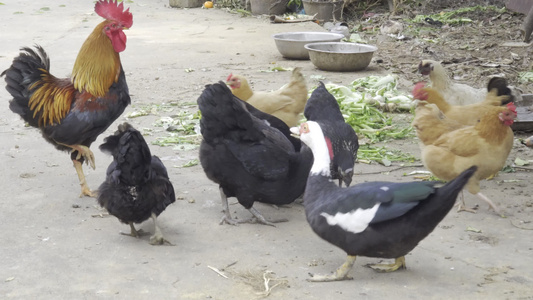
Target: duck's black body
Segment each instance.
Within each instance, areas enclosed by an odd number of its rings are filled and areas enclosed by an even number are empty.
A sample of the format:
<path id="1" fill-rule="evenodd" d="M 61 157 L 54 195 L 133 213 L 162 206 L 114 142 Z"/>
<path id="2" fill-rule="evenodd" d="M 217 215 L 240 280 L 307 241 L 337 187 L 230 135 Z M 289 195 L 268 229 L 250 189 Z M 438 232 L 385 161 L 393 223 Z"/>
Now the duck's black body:
<path id="1" fill-rule="evenodd" d="M 320 123 L 309 121 L 302 124 L 299 131 L 301 140 L 312 149 L 314 162 L 310 172 L 304 197 L 304 203 L 307 219 L 313 231 L 323 239 L 343 249 L 348 255 L 347 261 L 332 275 L 321 275 L 313 276 L 312 281 L 327 281 L 348 279 L 347 273 L 353 265 L 356 256 L 396 258 L 395 265 L 372 265 L 373 269 L 390 272 L 406 266 L 404 256 L 408 253 L 437 226 L 453 206 L 458 195 L 478 167 L 473 166 L 440 188 L 438 182 L 407 182 L 403 183 L 385 182 L 370 182 L 358 184 L 351 187 L 342 188 L 331 182 L 330 167 L 332 152 L 332 146 L 327 135 L 322 131 Z"/>
<path id="2" fill-rule="evenodd" d="M 435 228 L 452 208 L 459 193 L 475 170 L 474 167 L 467 170 L 457 178 L 440 188 L 435 187 L 440 183 L 434 182 L 411 182 L 403 183 L 381 182 L 369 182 L 342 189 L 330 181 L 328 177 L 321 175 L 309 175 L 304 201 L 307 219 L 314 232 L 322 238 L 344 250 L 349 256 L 360 256 L 386 258 L 397 258 L 408 253 Z M 353 233 L 337 225 L 330 225 L 322 214 L 334 215 L 338 213 L 348 213 L 357 209 L 368 209 L 380 202 L 382 203 L 367 228 L 358 233 Z M 389 191 L 383 191 L 381 187 L 388 187 Z"/>
<path id="3" fill-rule="evenodd" d="M 304 114 L 307 120 L 319 122 L 325 135 L 329 137 L 332 144 L 333 156 L 330 168 L 332 179 L 338 179 L 340 185 L 344 182 L 346 186 L 349 186 L 352 180 L 353 172 L 359 146 L 358 142 L 358 138 L 354 130 L 350 125 L 346 123 L 336 99 L 332 94 L 330 94 L 323 83 L 320 81 L 318 87 L 314 90 L 305 107 Z"/>
<path id="4" fill-rule="evenodd" d="M 260 119 L 251 113 L 245 102 L 235 97 L 226 85 L 220 82 L 212 85 L 208 85 L 197 101 L 202 115 L 200 124 L 203 137 L 200 148 L 200 162 L 208 178 L 218 184 L 223 194 L 223 205 L 226 197 L 236 197 L 241 205 L 248 209 L 252 209 L 254 202 L 259 202 L 278 205 L 289 204 L 303 194 L 308 174 L 312 164 L 312 152 L 305 146 L 301 152 L 297 152 L 287 137 L 289 130 L 284 134 L 264 119 Z M 231 218 L 226 211 L 226 221 L 230 222 Z"/>

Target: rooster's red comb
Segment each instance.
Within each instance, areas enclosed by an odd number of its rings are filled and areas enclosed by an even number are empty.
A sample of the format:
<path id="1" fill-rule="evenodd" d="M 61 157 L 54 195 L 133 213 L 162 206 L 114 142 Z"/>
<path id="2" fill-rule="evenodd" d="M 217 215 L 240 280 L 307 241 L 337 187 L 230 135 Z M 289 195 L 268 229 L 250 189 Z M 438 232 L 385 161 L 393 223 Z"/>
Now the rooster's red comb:
<path id="1" fill-rule="evenodd" d="M 232 73 L 230 73 L 227 78 L 226 81 L 229 81 L 232 77 L 233 76 Z"/>
<path id="2" fill-rule="evenodd" d="M 516 109 L 516 107 L 514 103 L 513 102 L 509 102 L 507 105 L 507 108 L 513 112 L 514 114 L 515 112 L 515 116 L 517 114 Z"/>
<path id="3" fill-rule="evenodd" d="M 118 0 L 99 0 L 95 6 L 95 12 L 100 16 L 108 20 L 116 21 L 122 24 L 124 27 L 129 28 L 133 25 L 132 15 L 129 11 L 129 8 L 125 10 L 122 1 L 119 5 Z"/>

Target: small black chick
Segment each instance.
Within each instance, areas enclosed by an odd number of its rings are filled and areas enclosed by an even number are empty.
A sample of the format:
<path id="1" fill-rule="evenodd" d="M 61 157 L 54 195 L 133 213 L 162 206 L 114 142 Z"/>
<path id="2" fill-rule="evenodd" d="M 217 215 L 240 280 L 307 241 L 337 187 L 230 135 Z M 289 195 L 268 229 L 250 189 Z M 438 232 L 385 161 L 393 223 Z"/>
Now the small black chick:
<path id="1" fill-rule="evenodd" d="M 333 152 L 333 159 L 331 162 L 331 178 L 339 180 L 339 187 L 344 182 L 347 188 L 351 184 L 357 152 L 359 147 L 358 138 L 354 130 L 350 125 L 346 123 L 336 99 L 333 95 L 328 92 L 323 82 L 319 82 L 318 86 L 313 92 L 308 100 L 304 110 L 304 115 L 307 120 L 320 122 L 323 130 L 331 140 Z"/>
<path id="2" fill-rule="evenodd" d="M 175 195 L 173 186 L 169 179 L 166 168 L 157 156 L 152 156 L 148 147 L 141 133 L 127 123 L 118 126 L 118 131 L 113 135 L 107 137 L 99 148 L 104 152 L 112 155 L 114 160 L 109 166 L 106 173 L 106 180 L 100 185 L 98 195 L 98 203 L 107 210 L 110 214 L 115 216 L 122 222 L 130 225 L 131 231 L 130 236 L 138 237 L 141 232 L 135 229 L 134 223 L 141 223 L 149 218 L 153 218 L 155 230 L 154 234 L 150 238 L 150 244 L 154 245 L 166 243 L 170 244 L 163 236 L 156 222 L 157 216 L 166 209 L 166 207 L 175 201 Z"/>
<path id="3" fill-rule="evenodd" d="M 308 147 L 303 147 L 299 153 L 286 135 L 290 132 L 284 133 L 273 126 L 268 120 L 259 118 L 250 112 L 250 107 L 243 101 L 234 96 L 231 91 L 223 82 L 207 86 L 197 101 L 202 115 L 200 122 L 201 131 L 203 138 L 201 143 L 199 156 L 201 164 L 208 178 L 219 185 L 224 214 L 221 223 L 235 224 L 253 221 L 257 221 L 268 226 L 283 220 L 268 221 L 253 207 L 254 201 L 277 205 L 282 205 L 291 203 L 304 192 L 308 174 L 313 161 L 312 153 Z M 236 197 L 240 204 L 250 211 L 254 217 L 246 220 L 238 220 L 232 219 L 228 205 L 227 197 Z"/>

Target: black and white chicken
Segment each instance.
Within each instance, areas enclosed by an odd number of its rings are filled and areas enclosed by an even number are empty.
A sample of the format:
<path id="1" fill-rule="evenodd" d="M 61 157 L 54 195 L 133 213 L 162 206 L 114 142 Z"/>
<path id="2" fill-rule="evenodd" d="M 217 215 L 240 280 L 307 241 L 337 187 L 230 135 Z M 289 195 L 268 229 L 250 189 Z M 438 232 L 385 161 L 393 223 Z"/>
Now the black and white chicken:
<path id="1" fill-rule="evenodd" d="M 361 256 L 385 258 L 395 258 L 395 264 L 377 264 L 369 266 L 377 271 L 390 272 L 406 266 L 404 257 L 423 239 L 431 232 L 453 207 L 458 194 L 476 170 L 475 166 L 470 168 L 442 187 L 437 187 L 438 182 L 408 182 L 404 183 L 384 182 L 366 182 L 342 189 L 331 181 L 330 168 L 331 143 L 328 136 L 324 134 L 319 123 L 308 121 L 292 131 L 300 134 L 301 141 L 311 148 L 314 156 L 314 162 L 310 172 L 304 197 L 304 203 L 307 220 L 314 232 L 323 239 L 344 250 L 348 256 L 346 262 L 331 275 L 312 275 L 311 281 L 330 281 L 352 279 L 348 275 L 355 261 L 357 255 Z"/>
<path id="2" fill-rule="evenodd" d="M 256 221 L 266 225 L 270 225 L 281 220 L 268 221 L 253 206 L 254 202 L 259 202 L 277 205 L 289 204 L 303 194 L 308 175 L 313 161 L 312 154 L 309 148 L 305 147 L 298 153 L 285 134 L 271 125 L 267 120 L 261 119 L 251 114 L 246 103 L 233 95 L 230 90 L 223 82 L 207 85 L 197 102 L 202 115 L 200 126 L 203 138 L 200 148 L 200 162 L 208 178 L 219 185 L 224 214 L 220 224 L 226 223 L 235 225 L 240 223 Z M 231 217 L 227 197 L 236 197 L 239 203 L 251 212 L 254 217 L 244 220 L 236 220 Z"/>
<path id="3" fill-rule="evenodd" d="M 323 82 L 319 82 L 318 86 L 313 92 L 308 100 L 304 110 L 304 115 L 307 120 L 320 122 L 323 130 L 332 143 L 333 157 L 331 161 L 331 178 L 339 180 L 339 186 L 342 186 L 343 181 L 348 188 L 352 180 L 357 153 L 359 146 L 358 137 L 354 130 L 350 125 L 346 123 L 336 99 L 326 88 Z"/>
<path id="4" fill-rule="evenodd" d="M 107 137 L 99 148 L 104 152 L 112 155 L 114 160 L 108 167 L 106 179 L 99 187 L 98 196 L 98 203 L 112 215 L 116 217 L 122 222 L 130 225 L 131 236 L 137 237 L 143 232 L 135 230 L 134 223 L 141 223 L 149 218 L 153 219 L 155 230 L 154 234 L 150 237 L 150 245 L 169 243 L 163 236 L 156 222 L 157 216 L 165 210 L 167 206 L 175 202 L 175 192 L 164 165 L 156 155 L 152 156 L 149 148 L 140 132 L 127 123 L 118 126 L 118 131 L 113 135 Z"/>

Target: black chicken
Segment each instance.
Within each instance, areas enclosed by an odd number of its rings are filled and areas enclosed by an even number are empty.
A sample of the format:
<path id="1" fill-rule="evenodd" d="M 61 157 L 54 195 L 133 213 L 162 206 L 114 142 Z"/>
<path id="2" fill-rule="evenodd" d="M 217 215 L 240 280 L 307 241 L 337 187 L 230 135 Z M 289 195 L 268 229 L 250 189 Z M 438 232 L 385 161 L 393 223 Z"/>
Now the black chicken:
<path id="1" fill-rule="evenodd" d="M 437 187 L 438 182 L 406 182 L 402 183 L 386 182 L 368 182 L 355 185 L 344 189 L 331 182 L 330 169 L 331 144 L 327 143 L 328 137 L 321 129 L 320 123 L 309 121 L 302 124 L 299 131 L 302 142 L 310 147 L 314 156 L 314 162 L 310 172 L 304 197 L 304 203 L 307 219 L 313 231 L 323 239 L 344 250 L 348 255 L 346 262 L 332 275 L 312 275 L 311 281 L 328 281 L 352 279 L 347 275 L 353 265 L 357 255 L 370 257 L 395 258 L 395 264 L 378 264 L 369 266 L 377 271 L 390 272 L 405 267 L 405 256 L 423 239 L 430 234 L 452 208 L 459 193 L 476 170 L 475 166 L 468 169 L 442 187 Z"/>
<path id="2" fill-rule="evenodd" d="M 333 158 L 331 162 L 331 178 L 339 180 L 339 186 L 342 186 L 343 181 L 348 188 L 352 180 L 357 152 L 359 147 L 358 138 L 354 130 L 350 125 L 346 123 L 336 99 L 332 94 L 330 94 L 323 83 L 320 81 L 318 86 L 313 92 L 308 100 L 304 110 L 304 115 L 307 120 L 320 122 L 323 130 L 331 140 L 333 152 Z"/>
<path id="3" fill-rule="evenodd" d="M 114 160 L 108 167 L 106 181 L 99 186 L 98 200 L 99 204 L 106 209 L 110 214 L 115 216 L 122 222 L 130 225 L 131 231 L 130 236 L 138 237 L 141 232 L 135 229 L 134 223 L 141 223 L 149 218 L 153 218 L 155 230 L 154 234 L 150 239 L 150 245 L 169 243 L 163 236 L 156 222 L 157 216 L 165 210 L 167 206 L 175 202 L 175 195 L 173 186 L 169 179 L 166 168 L 157 156 L 152 156 L 148 147 L 140 132 L 127 123 L 119 125 L 118 130 L 115 134 L 107 137 L 99 148 L 104 152 L 111 154 Z"/>
<path id="4" fill-rule="evenodd" d="M 278 118 L 274 116 L 261 111 L 257 109 L 253 106 L 247 102 L 243 101 L 248 112 L 257 118 L 267 122 L 270 126 L 275 128 L 279 130 L 292 144 L 296 152 L 299 152 L 301 148 L 301 141 L 293 136 L 292 136 L 290 128 L 287 124 Z"/>
<path id="5" fill-rule="evenodd" d="M 278 205 L 289 204 L 303 194 L 308 174 L 313 160 L 311 151 L 306 146 L 299 152 L 295 151 L 295 147 L 281 131 L 272 126 L 267 120 L 261 119 L 250 113 L 248 104 L 234 96 L 224 83 L 220 82 L 207 86 L 197 101 L 202 115 L 200 123 L 203 138 L 200 148 L 200 162 L 208 178 L 218 184 L 225 214 L 222 219 L 221 223 L 235 224 L 254 221 L 273 226 L 281 220 L 268 221 L 253 207 L 254 201 Z M 227 197 L 236 197 L 241 204 L 252 213 L 253 217 L 245 220 L 232 220 L 228 205 Z"/>

